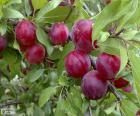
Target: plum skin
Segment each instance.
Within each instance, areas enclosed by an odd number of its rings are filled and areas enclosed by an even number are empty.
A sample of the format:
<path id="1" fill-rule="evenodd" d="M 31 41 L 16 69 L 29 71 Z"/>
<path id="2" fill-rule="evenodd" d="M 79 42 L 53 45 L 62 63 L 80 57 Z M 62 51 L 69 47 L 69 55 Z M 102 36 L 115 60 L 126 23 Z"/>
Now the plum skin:
<path id="1" fill-rule="evenodd" d="M 28 48 L 27 49 L 25 53 L 25 57 L 27 61 L 31 64 L 39 64 L 40 63 L 44 60 L 45 56 L 45 49 L 43 45 L 39 44 L 34 44 L 36 45 L 31 46 Z"/>
<path id="2" fill-rule="evenodd" d="M 129 81 L 125 79 L 124 80 L 121 76 L 120 78 L 117 79 L 113 81 L 115 82 L 113 82 L 115 87 L 117 88 L 121 88 L 126 87 L 129 83 Z"/>
<path id="3" fill-rule="evenodd" d="M 7 39 L 1 36 L 0 37 L 0 52 L 4 51 L 7 45 Z"/>
<path id="4" fill-rule="evenodd" d="M 68 74 L 73 77 L 76 78 L 82 78 L 84 74 L 86 74 L 89 70 L 91 65 L 90 58 L 85 53 L 75 50 L 73 51 L 71 51 L 65 58 L 65 68 Z"/>
<path id="5" fill-rule="evenodd" d="M 62 45 L 66 43 L 69 35 L 69 31 L 67 27 L 64 23 L 59 23 L 61 22 L 57 23 L 54 23 L 50 29 L 50 32 L 49 33 L 51 42 L 55 45 Z"/>
<path id="6" fill-rule="evenodd" d="M 96 67 L 98 71 L 99 71 L 102 76 L 102 79 L 109 80 L 114 80 L 116 75 L 118 72 L 120 68 L 120 60 L 119 56 L 107 54 L 108 53 L 103 53 L 99 55 L 96 61 Z"/>
<path id="7" fill-rule="evenodd" d="M 83 80 L 82 78 L 81 88 L 84 95 L 85 95 L 87 99 L 92 100 L 97 100 L 103 97 L 107 92 L 108 85 L 106 81 L 101 80 L 101 79 L 100 75 L 101 76 L 99 72 L 95 70 L 93 70 L 84 75 Z"/>
<path id="8" fill-rule="evenodd" d="M 122 88 L 123 91 L 129 93 L 133 91 L 133 89 L 132 85 L 128 84 L 130 85 L 126 85 L 128 86 Z"/>
<path id="9" fill-rule="evenodd" d="M 36 27 L 31 21 L 23 19 L 23 20 L 18 23 L 15 29 L 16 37 L 17 41 L 22 45 L 26 46 L 30 46 L 34 44 L 36 40 Z"/>
<path id="10" fill-rule="evenodd" d="M 84 19 L 80 19 L 82 20 L 77 21 L 72 28 L 71 36 L 74 43 L 76 47 L 76 49 L 84 52 L 87 53 L 91 52 L 93 50 L 92 43 L 92 29 L 93 31 L 92 26 L 92 21 L 90 20 Z"/>

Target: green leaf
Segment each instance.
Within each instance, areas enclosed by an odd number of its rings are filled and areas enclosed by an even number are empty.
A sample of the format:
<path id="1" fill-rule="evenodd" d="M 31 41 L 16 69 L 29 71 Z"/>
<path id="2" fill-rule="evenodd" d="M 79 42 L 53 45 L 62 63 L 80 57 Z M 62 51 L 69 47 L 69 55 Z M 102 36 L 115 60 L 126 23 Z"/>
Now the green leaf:
<path id="1" fill-rule="evenodd" d="M 58 7 L 45 14 L 45 19 L 43 20 L 50 23 L 57 22 L 64 21 L 64 20 L 67 16 L 70 11 L 70 8 L 68 7 Z M 72 14 L 71 13 L 71 15 L 72 15 Z"/>
<path id="2" fill-rule="evenodd" d="M 62 76 L 60 77 L 59 78 L 59 84 L 62 86 L 68 86 L 68 82 L 67 77 Z"/>
<path id="3" fill-rule="evenodd" d="M 34 107 L 33 116 L 45 116 L 45 114 L 41 108 L 36 105 L 34 105 Z"/>
<path id="4" fill-rule="evenodd" d="M 69 42 L 68 45 L 67 43 L 63 49 L 62 53 L 60 55 L 61 59 L 59 61 L 57 65 L 58 68 L 57 69 L 59 75 L 61 75 L 64 70 L 64 59 L 67 54 L 74 49 L 74 46 L 72 42 Z"/>
<path id="5" fill-rule="evenodd" d="M 43 18 L 44 15 L 57 7 L 62 1 L 63 0 L 53 0 L 51 1 L 47 4 L 41 9 L 40 10 L 37 14 L 36 19 L 37 17 L 38 22 L 41 18 Z"/>
<path id="6" fill-rule="evenodd" d="M 48 1 L 46 0 L 32 0 L 33 8 L 36 10 L 41 8 L 45 6 L 44 5 L 48 3 Z"/>
<path id="7" fill-rule="evenodd" d="M 120 42 L 119 46 L 120 52 L 120 56 L 121 64 L 120 69 L 118 73 L 118 74 L 126 67 L 128 60 L 127 49 L 125 45 L 121 42 Z"/>
<path id="8" fill-rule="evenodd" d="M 7 47 L 3 54 L 4 59 L 7 63 L 12 64 L 19 62 L 21 59 L 21 57 L 18 51 L 12 48 L 8 47 L 8 49 Z"/>
<path id="9" fill-rule="evenodd" d="M 32 81 L 32 83 L 39 79 L 43 74 L 45 70 L 46 69 L 38 69 L 40 70 L 36 69 L 31 71 L 30 71 L 27 76 L 29 79 L 31 83 Z"/>
<path id="10" fill-rule="evenodd" d="M 135 35 L 136 37 L 138 33 L 140 36 L 140 34 L 137 30 L 131 29 L 132 30 L 127 30 L 127 31 L 121 34 L 121 37 L 126 40 L 135 40 L 134 37 L 135 39 Z"/>
<path id="11" fill-rule="evenodd" d="M 131 7 L 131 3 L 130 0 L 124 0 L 118 1 L 120 0 L 116 0 L 114 1 L 109 5 L 105 7 L 102 11 L 96 18 L 95 26 L 94 24 L 93 27 L 94 29 L 92 34 L 93 40 L 97 39 L 97 38 L 99 34 L 108 24 L 112 23 L 112 22 L 117 20 L 123 16 L 128 13 Z"/>
<path id="12" fill-rule="evenodd" d="M 11 77 L 16 77 L 14 76 L 20 74 L 21 68 L 20 63 L 18 61 L 17 63 L 11 64 L 9 66 L 10 71 L 11 75 Z"/>
<path id="13" fill-rule="evenodd" d="M 49 100 L 51 96 L 55 94 L 56 92 L 57 87 L 49 87 L 45 89 L 41 92 L 41 94 L 39 100 L 39 106 L 42 107 L 43 107 L 45 103 Z"/>
<path id="14" fill-rule="evenodd" d="M 140 70 L 139 72 L 140 67 L 139 63 L 140 65 L 140 58 L 137 53 L 136 54 L 137 49 L 129 49 L 129 53 L 128 51 L 129 55 L 129 59 L 131 63 L 132 72 L 134 84 L 135 85 L 136 93 L 136 94 L 140 105 L 140 91 L 139 93 L 140 89 L 140 85 L 139 83 L 140 81 L 140 76 L 139 78 L 140 74 Z"/>
<path id="15" fill-rule="evenodd" d="M 79 116 L 77 115 L 82 116 L 83 115 L 82 112 L 82 107 L 81 109 L 82 104 L 82 100 L 80 90 L 81 89 L 77 86 L 73 86 L 75 87 L 71 87 L 70 91 L 66 100 L 67 101 L 67 105 L 70 107 L 66 109 L 66 112 L 69 112 L 71 115 L 71 113 L 76 116 Z"/>
<path id="16" fill-rule="evenodd" d="M 120 41 L 116 38 L 110 38 L 105 41 L 106 42 L 99 43 L 99 45 L 102 51 L 110 54 L 116 55 L 120 55 L 120 50 L 118 46 L 120 45 Z"/>
<path id="17" fill-rule="evenodd" d="M 22 0 L 9 0 L 7 4 L 6 3 L 6 7 L 7 7 L 14 4 L 18 4 L 22 3 Z"/>
<path id="18" fill-rule="evenodd" d="M 140 20 L 137 19 L 140 19 L 140 15 L 139 10 L 140 12 L 140 1 L 138 1 L 138 6 L 135 13 L 134 14 L 128 22 L 128 24 L 135 24 L 139 25 L 140 24 Z"/>
<path id="19" fill-rule="evenodd" d="M 125 116 L 135 116 L 136 112 L 137 112 L 138 108 L 134 103 L 126 99 L 127 100 L 123 100 L 121 103 L 121 109 L 123 112 L 124 114 L 125 112 Z"/>
<path id="20" fill-rule="evenodd" d="M 140 42 L 140 32 L 139 32 L 136 34 L 135 35 L 132 39 L 132 41 L 135 40 L 133 41 Z"/>
<path id="21" fill-rule="evenodd" d="M 49 37 L 47 35 L 44 30 L 38 27 L 36 32 L 37 36 L 39 42 L 43 44 L 47 49 L 48 56 L 49 54 L 50 56 L 53 51 L 53 48 L 49 41 Z"/>
<path id="22" fill-rule="evenodd" d="M 116 107 L 116 103 L 113 103 L 113 104 L 104 110 L 107 115 L 111 114 L 115 109 Z"/>
<path id="23" fill-rule="evenodd" d="M 1 23 L 0 24 L 0 34 L 3 35 L 6 33 L 7 29 L 7 24 L 3 22 Z"/>
<path id="24" fill-rule="evenodd" d="M 10 8 L 4 8 L 3 11 L 4 17 L 7 18 L 24 18 L 24 16 L 18 11 L 14 9 Z"/>
<path id="25" fill-rule="evenodd" d="M 108 32 L 100 32 L 99 42 L 103 42 L 107 40 L 110 35 Z"/>
<path id="26" fill-rule="evenodd" d="M 0 0 L 0 5 L 1 5 L 5 4 L 8 0 Z"/>
<path id="27" fill-rule="evenodd" d="M 28 17 L 29 16 L 30 16 L 32 12 L 32 10 L 31 6 L 29 2 L 29 0 L 24 0 L 24 3 L 25 11 Z"/>
<path id="28" fill-rule="evenodd" d="M 138 6 L 138 0 L 135 0 L 130 2 L 131 6 L 129 9 L 129 13 L 128 11 L 125 16 L 121 19 L 120 18 L 119 26 L 118 26 L 116 31 L 119 32 L 122 28 L 128 21 L 133 15 L 135 13 Z"/>
<path id="29" fill-rule="evenodd" d="M 66 105 L 66 101 L 60 97 L 58 101 L 57 102 L 57 106 L 55 112 L 55 116 L 68 116 L 66 114 L 66 110 L 67 106 Z"/>
<path id="30" fill-rule="evenodd" d="M 2 18 L 3 14 L 2 8 L 0 8 L 0 20 Z"/>

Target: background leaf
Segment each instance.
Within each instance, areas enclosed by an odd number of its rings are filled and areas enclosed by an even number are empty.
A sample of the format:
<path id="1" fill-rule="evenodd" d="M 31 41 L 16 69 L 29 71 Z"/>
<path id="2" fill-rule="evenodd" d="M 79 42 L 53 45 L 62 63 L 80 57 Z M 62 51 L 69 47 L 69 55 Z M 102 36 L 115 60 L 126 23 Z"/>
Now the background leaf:
<path id="1" fill-rule="evenodd" d="M 56 93 L 56 87 L 49 87 L 45 89 L 41 92 L 41 94 L 39 100 L 39 106 L 42 107 L 50 98 L 50 97 Z"/>
<path id="2" fill-rule="evenodd" d="M 135 51 L 137 50 L 135 49 L 130 49 L 128 53 L 129 53 L 129 57 L 131 64 L 133 79 L 136 91 L 137 98 L 138 98 L 140 104 L 140 91 L 139 93 L 140 89 L 140 84 L 139 86 L 140 78 L 139 77 L 140 73 L 139 68 L 140 70 L 140 64 L 139 66 L 140 62 L 140 57 L 138 57 Z"/>
<path id="3" fill-rule="evenodd" d="M 52 10 L 58 6 L 62 1 L 63 0 L 53 0 L 47 4 L 38 12 L 36 17 L 38 21 L 42 18 L 43 18 L 44 15 Z"/>
<path id="4" fill-rule="evenodd" d="M 14 9 L 10 8 L 5 8 L 4 10 L 3 8 L 3 13 L 5 18 L 24 18 L 24 16 L 18 11 Z"/>

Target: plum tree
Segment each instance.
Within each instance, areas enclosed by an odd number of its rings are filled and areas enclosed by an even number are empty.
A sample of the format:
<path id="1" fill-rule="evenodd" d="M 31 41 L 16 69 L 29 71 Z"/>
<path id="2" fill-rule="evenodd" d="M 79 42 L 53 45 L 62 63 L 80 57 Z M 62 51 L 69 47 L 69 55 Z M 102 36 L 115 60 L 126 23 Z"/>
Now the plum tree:
<path id="1" fill-rule="evenodd" d="M 140 12 L 140 0 L 60 0 L 1 0 L 0 3 L 0 99 L 0 103 L 1 115 L 12 115 L 16 116 L 20 115 L 41 116 L 84 116 L 88 115 L 92 116 L 96 115 L 101 116 L 122 116 L 134 116 L 140 107 L 140 93 L 139 95 L 140 88 L 139 84 L 140 80 L 139 76 L 140 74 L 140 26 Z"/>

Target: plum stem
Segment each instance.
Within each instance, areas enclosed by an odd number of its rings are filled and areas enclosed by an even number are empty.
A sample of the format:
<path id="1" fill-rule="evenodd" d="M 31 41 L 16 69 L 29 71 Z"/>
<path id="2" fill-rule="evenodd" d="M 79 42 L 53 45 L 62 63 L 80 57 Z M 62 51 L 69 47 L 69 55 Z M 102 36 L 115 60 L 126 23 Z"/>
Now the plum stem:
<path id="1" fill-rule="evenodd" d="M 91 66 L 92 66 L 95 71 L 96 69 L 96 67 L 95 62 L 90 56 Z"/>
<path id="2" fill-rule="evenodd" d="M 116 33 L 111 35 L 110 37 L 114 37 L 112 38 L 118 37 L 121 33 L 125 31 L 125 29 L 121 29 L 120 31 Z"/>
<path id="3" fill-rule="evenodd" d="M 118 102 L 119 101 L 120 102 L 122 98 L 122 96 L 117 92 L 115 87 L 110 83 L 112 82 L 108 82 L 108 88 L 116 97 Z"/>
<path id="4" fill-rule="evenodd" d="M 89 100 L 89 108 L 88 106 L 89 110 L 89 116 L 92 116 L 92 110 L 91 105 Z"/>

